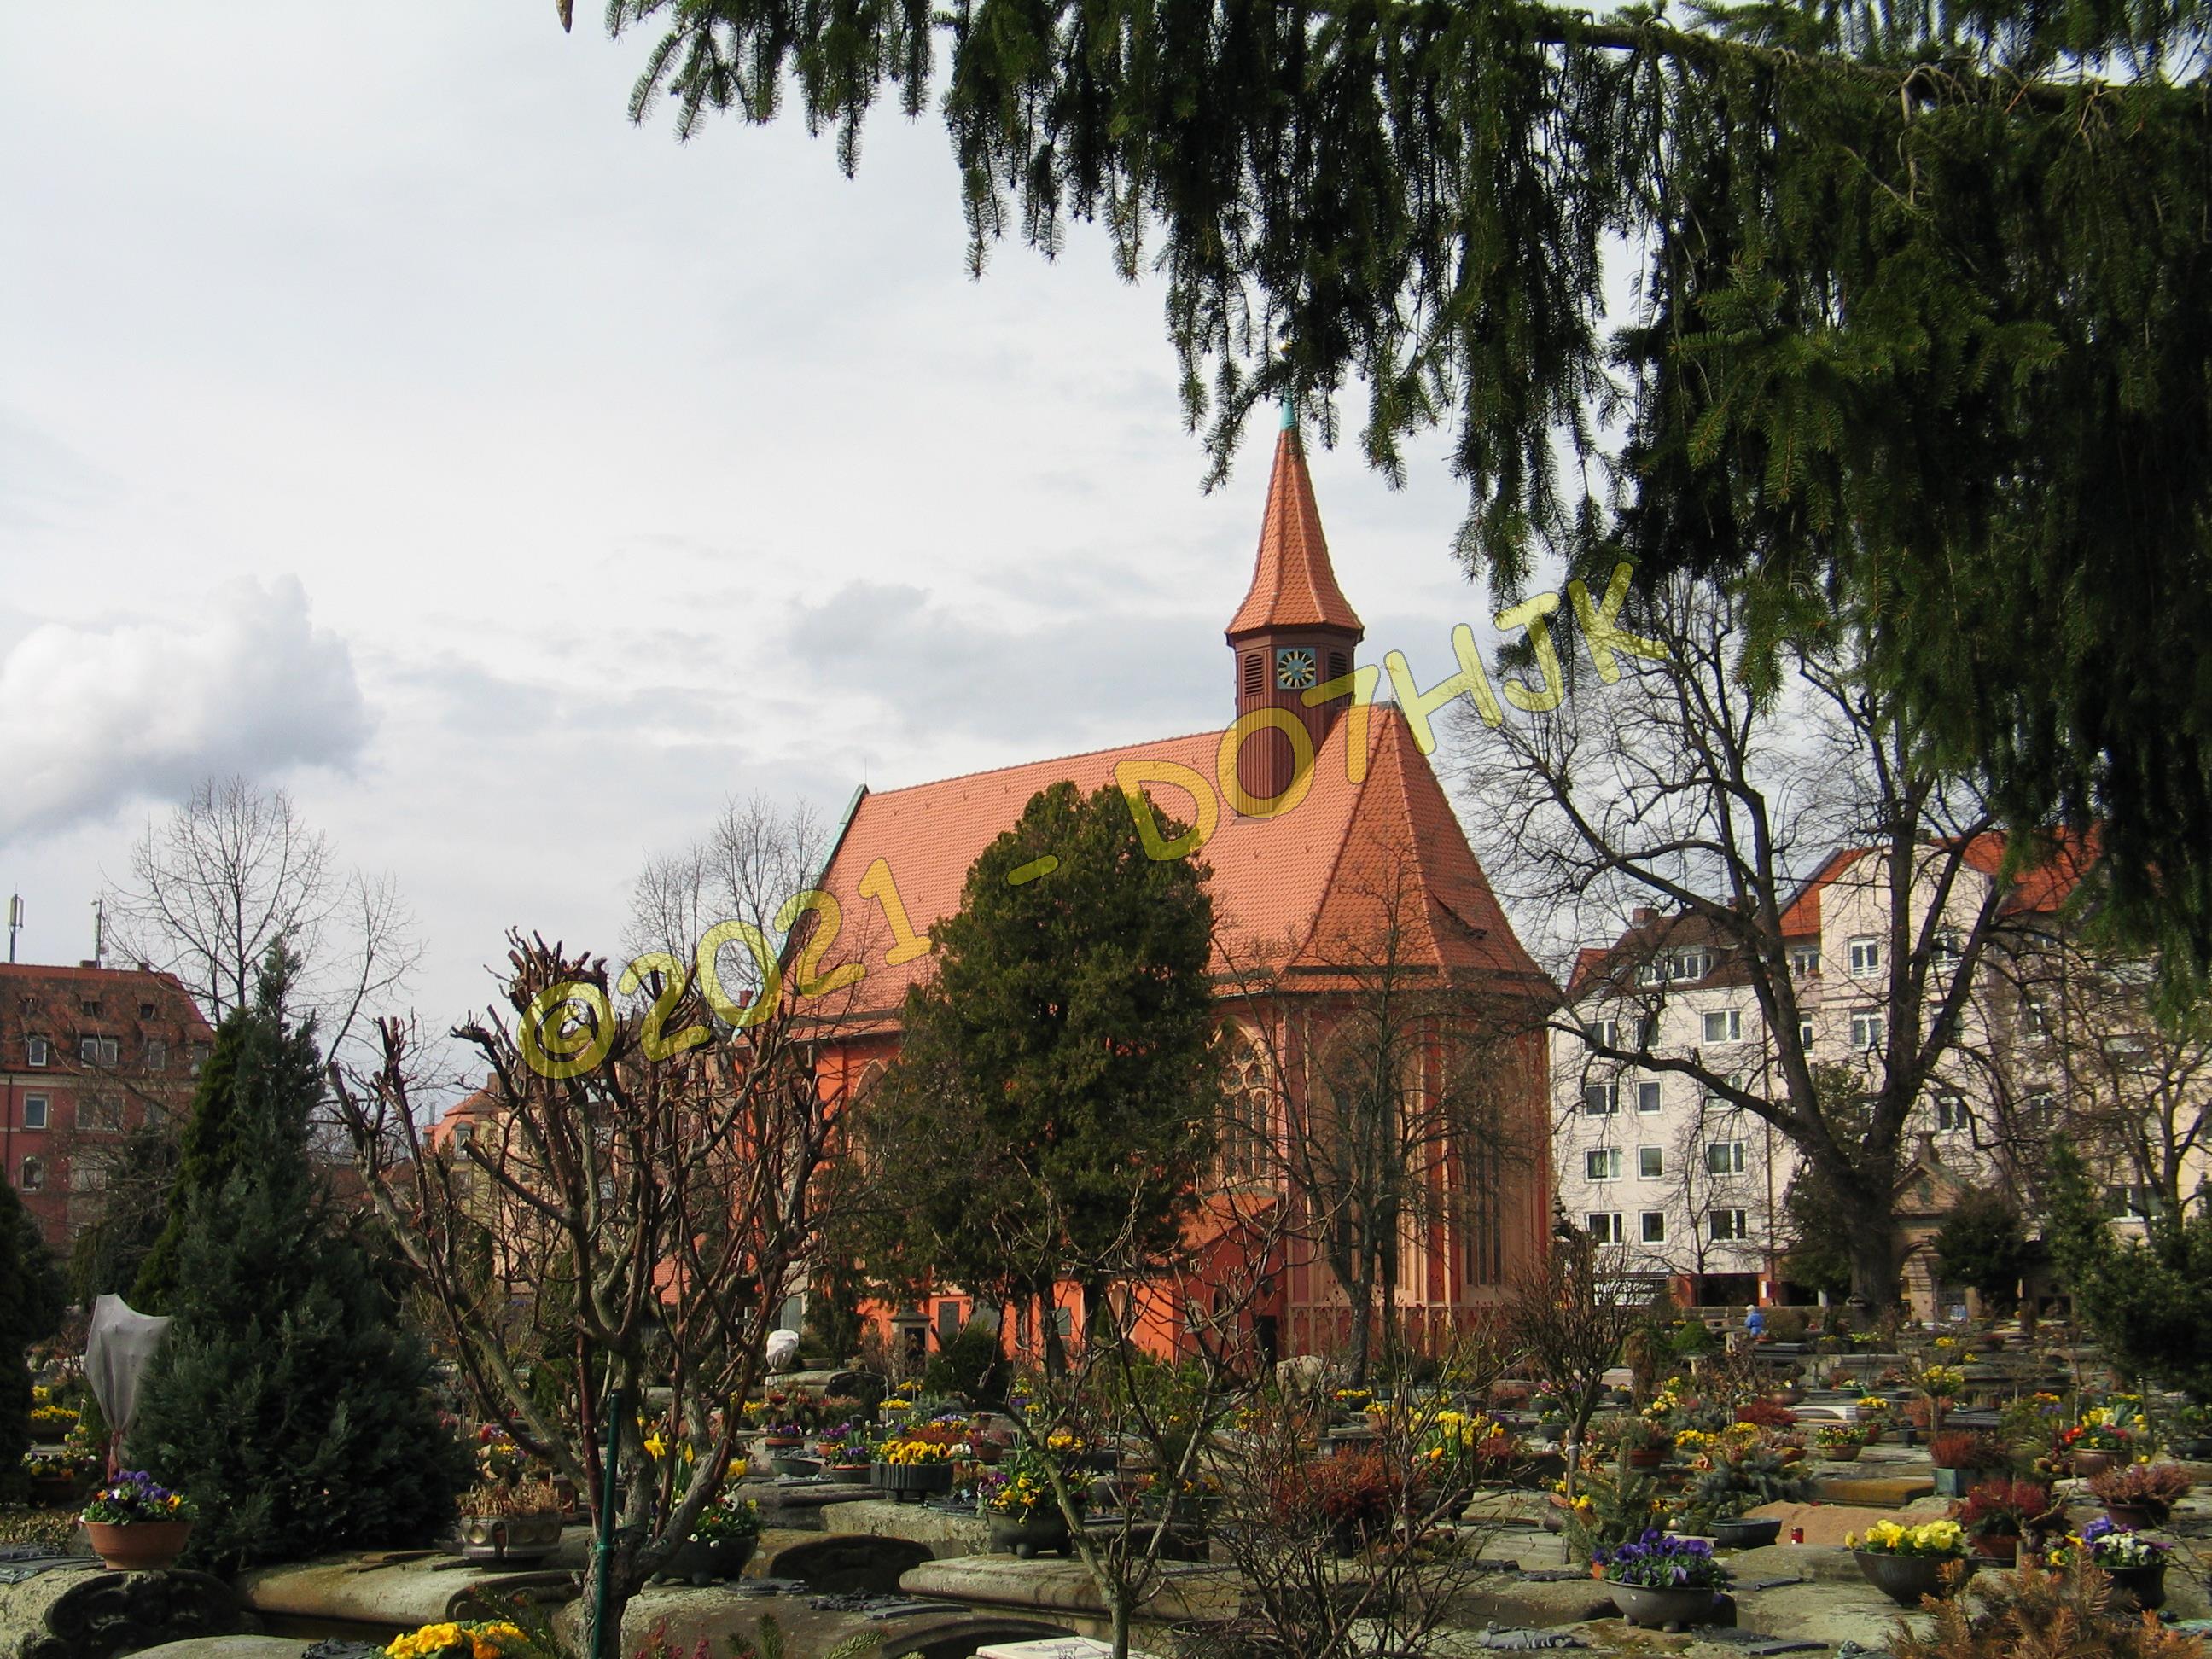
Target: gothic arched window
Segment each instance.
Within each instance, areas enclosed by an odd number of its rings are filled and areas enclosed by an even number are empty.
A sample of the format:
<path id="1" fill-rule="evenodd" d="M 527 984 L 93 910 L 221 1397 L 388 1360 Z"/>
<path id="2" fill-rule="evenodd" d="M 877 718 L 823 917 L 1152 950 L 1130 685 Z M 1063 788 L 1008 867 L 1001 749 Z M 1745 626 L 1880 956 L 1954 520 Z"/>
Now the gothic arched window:
<path id="1" fill-rule="evenodd" d="M 1226 1109 L 1218 1139 L 1218 1165 L 1224 1182 L 1245 1182 L 1266 1178 L 1271 1169 L 1277 1097 L 1272 1065 L 1264 1048 L 1254 1034 L 1240 1026 L 1226 1027 L 1222 1036 L 1227 1050 Z"/>

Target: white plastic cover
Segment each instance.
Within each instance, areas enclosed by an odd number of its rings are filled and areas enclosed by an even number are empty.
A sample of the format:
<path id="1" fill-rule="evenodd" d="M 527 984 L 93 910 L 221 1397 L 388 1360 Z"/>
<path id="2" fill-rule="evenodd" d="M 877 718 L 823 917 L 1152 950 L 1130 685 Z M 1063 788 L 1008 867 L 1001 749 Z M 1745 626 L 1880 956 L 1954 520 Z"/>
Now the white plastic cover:
<path id="1" fill-rule="evenodd" d="M 138 1379 L 160 1345 L 171 1322 L 167 1317 L 145 1316 L 130 1308 L 120 1297 L 110 1294 L 97 1298 L 91 1322 L 86 1358 L 86 1376 L 111 1429 L 118 1439 L 132 1420 Z"/>

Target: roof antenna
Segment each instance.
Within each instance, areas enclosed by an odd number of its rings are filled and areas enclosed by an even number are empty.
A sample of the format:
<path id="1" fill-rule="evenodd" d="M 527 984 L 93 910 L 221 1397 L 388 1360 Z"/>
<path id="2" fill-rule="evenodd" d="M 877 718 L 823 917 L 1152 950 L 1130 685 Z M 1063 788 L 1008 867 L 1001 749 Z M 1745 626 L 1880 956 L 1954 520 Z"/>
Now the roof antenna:
<path id="1" fill-rule="evenodd" d="M 93 966 L 104 967 L 104 899 L 97 897 L 91 902 L 94 912 L 94 951 Z"/>
<path id="2" fill-rule="evenodd" d="M 9 962 L 12 966 L 16 961 L 16 936 L 24 926 L 25 912 L 24 902 L 19 894 L 10 896 L 8 905 Z"/>

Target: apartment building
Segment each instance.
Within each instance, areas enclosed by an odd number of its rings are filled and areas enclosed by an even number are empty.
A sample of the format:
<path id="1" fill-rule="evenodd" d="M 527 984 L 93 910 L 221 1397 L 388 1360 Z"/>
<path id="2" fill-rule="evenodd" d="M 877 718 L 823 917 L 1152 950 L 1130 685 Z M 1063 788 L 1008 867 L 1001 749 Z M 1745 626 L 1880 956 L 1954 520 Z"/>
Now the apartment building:
<path id="1" fill-rule="evenodd" d="M 186 1113 L 214 1035 L 191 995 L 175 977 L 142 963 L 118 969 L 87 963 L 75 967 L 0 963 L 0 1166 L 51 1245 L 65 1251 L 76 1234 L 100 1213 L 107 1159 L 130 1132 L 148 1122 Z"/>
<path id="2" fill-rule="evenodd" d="M 1797 891 L 1780 922 L 1800 1042 L 1808 1061 L 1879 1078 L 1888 1031 L 1891 953 L 1903 948 L 1924 959 L 1930 1012 L 1978 938 L 1978 962 L 1941 1057 L 1909 1120 L 1898 1206 L 1903 1289 L 1917 1314 L 1941 1317 L 1961 1304 L 1964 1293 L 1943 1285 L 1929 1243 L 1960 1188 L 1997 1183 L 2033 1204 L 2047 1143 L 2063 1123 L 2081 1136 L 2093 1085 L 2113 1100 L 2113 1057 L 2155 1056 L 2142 1034 L 2118 1030 L 2092 1042 L 2081 987 L 2114 975 L 2082 962 L 2057 918 L 2080 870 L 2063 858 L 2021 877 L 2003 871 L 2002 843 L 1993 836 L 1966 844 L 1937 911 L 1933 882 L 1912 881 L 1907 925 L 1895 928 L 1887 855 L 1869 848 L 1836 851 Z M 1801 1163 L 1793 1145 L 1760 1118 L 1663 1061 L 1688 1059 L 1755 1096 L 1779 1097 L 1783 1048 L 1762 1011 L 1740 931 L 1703 915 L 1641 910 L 1612 944 L 1581 952 L 1551 1044 L 1557 1189 L 1568 1218 L 1618 1250 L 1623 1273 L 1670 1283 L 1678 1299 L 1709 1305 L 1807 1299 L 1786 1281 L 1784 1199 Z M 2117 1213 L 2146 1202 L 2116 1138 L 2102 1146 Z M 2081 1061 L 2085 1047 L 2106 1063 L 2097 1081 Z M 2109 1127 L 2134 1112 L 2107 1108 L 2097 1121 Z M 2172 1133 L 2144 1143 L 2171 1152 Z"/>

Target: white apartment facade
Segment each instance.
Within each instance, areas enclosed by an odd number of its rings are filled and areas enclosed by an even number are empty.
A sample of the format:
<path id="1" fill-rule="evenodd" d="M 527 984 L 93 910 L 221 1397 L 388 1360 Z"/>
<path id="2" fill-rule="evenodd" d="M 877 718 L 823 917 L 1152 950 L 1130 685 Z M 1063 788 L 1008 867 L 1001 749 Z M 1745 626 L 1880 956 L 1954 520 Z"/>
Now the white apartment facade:
<path id="1" fill-rule="evenodd" d="M 1781 1092 L 1777 1047 L 1736 950 L 1706 918 L 1640 910 L 1611 946 L 1582 951 L 1551 1044 L 1557 1192 L 1567 1218 L 1617 1249 L 1621 1273 L 1670 1283 L 1678 1300 L 1706 1306 L 1801 1299 L 1784 1279 L 1784 1196 L 1800 1166 L 1794 1146 L 1759 1116 L 1707 1091 L 1696 1077 L 1601 1055 L 1598 1048 L 1628 1048 L 1656 1059 L 1689 1056 L 1756 1095 Z M 1904 1291 L 1922 1316 L 1942 1316 L 1958 1298 L 1938 1284 L 1928 1243 L 1946 1194 L 1964 1184 L 2016 1183 L 2008 1152 L 2024 1127 L 2056 1114 L 2066 1095 L 2051 1014 L 1992 951 L 1960 1015 L 1957 1035 L 1906 1126 L 1912 1161 L 1899 1194 Z M 1783 914 L 1782 928 L 1808 1061 L 1877 1068 L 1887 1032 L 1891 903 L 1885 858 L 1862 848 L 1833 854 Z M 1910 936 L 1926 942 L 1929 1012 L 1996 876 L 1999 848 L 1972 848 L 1935 927 L 1917 897 Z M 2005 905 L 2016 923 L 2062 897 L 2049 882 L 2015 884 Z"/>

